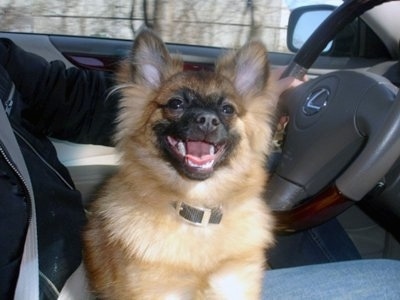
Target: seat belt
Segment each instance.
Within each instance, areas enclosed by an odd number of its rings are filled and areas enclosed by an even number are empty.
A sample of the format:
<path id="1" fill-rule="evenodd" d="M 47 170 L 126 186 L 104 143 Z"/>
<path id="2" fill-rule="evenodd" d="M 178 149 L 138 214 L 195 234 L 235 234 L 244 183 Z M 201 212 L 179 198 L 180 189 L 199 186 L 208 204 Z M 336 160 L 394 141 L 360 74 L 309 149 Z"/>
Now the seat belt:
<path id="1" fill-rule="evenodd" d="M 31 219 L 26 236 L 23 254 L 15 293 L 14 300 L 39 300 L 39 263 L 38 252 L 37 229 L 35 204 L 34 195 L 30 178 L 27 167 L 7 115 L 12 106 L 6 107 L 7 111 L 3 108 L 3 103 L 7 105 L 12 103 L 15 91 L 14 83 L 10 81 L 5 71 L 0 67 L 0 83 L 11 84 L 11 88 L 8 93 L 6 101 L 0 98 L 0 140 L 6 145 L 8 154 L 17 168 L 28 190 L 31 201 Z M 89 287 L 83 263 L 81 263 L 79 267 L 73 272 L 64 285 L 58 297 L 59 300 L 89 300 L 94 298 L 89 291 Z"/>
<path id="2" fill-rule="evenodd" d="M 27 300 L 25 299 L 35 300 L 39 300 L 39 268 L 38 257 L 37 234 L 37 230 L 35 206 L 34 196 L 30 179 L 27 167 L 7 116 L 3 106 L 3 102 L 0 100 L 0 137 L 4 144 L 7 145 L 7 151 L 24 180 L 24 182 L 28 190 L 31 201 L 31 220 L 27 232 L 22 259 L 18 279 L 14 297 L 15 300 Z M 8 97 L 4 103 L 7 103 L 13 99 L 15 90 L 14 84 L 11 82 L 12 86 L 9 93 Z M 3 72 L 1 72 L 2 77 L 4 77 Z"/>

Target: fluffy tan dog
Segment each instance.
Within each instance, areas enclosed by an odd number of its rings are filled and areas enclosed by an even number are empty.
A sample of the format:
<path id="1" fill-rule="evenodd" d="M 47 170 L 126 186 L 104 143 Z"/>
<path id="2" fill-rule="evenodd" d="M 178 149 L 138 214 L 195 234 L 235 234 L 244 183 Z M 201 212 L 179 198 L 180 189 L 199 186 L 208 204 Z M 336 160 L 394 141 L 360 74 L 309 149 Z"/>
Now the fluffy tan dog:
<path id="1" fill-rule="evenodd" d="M 118 148 L 122 155 L 119 171 L 105 186 L 90 208 L 89 223 L 84 234 L 85 260 L 93 290 L 102 299 L 230 299 L 260 299 L 266 248 L 272 244 L 272 218 L 261 196 L 266 182 L 265 162 L 271 142 L 271 124 L 276 102 L 268 85 L 269 70 L 266 49 L 262 43 L 252 41 L 237 51 L 228 53 L 218 61 L 214 72 L 200 71 L 183 71 L 183 61 L 170 55 L 162 41 L 153 32 L 145 30 L 135 41 L 130 59 L 125 62 L 119 74 L 120 82 L 119 88 L 123 95 L 116 138 Z"/>

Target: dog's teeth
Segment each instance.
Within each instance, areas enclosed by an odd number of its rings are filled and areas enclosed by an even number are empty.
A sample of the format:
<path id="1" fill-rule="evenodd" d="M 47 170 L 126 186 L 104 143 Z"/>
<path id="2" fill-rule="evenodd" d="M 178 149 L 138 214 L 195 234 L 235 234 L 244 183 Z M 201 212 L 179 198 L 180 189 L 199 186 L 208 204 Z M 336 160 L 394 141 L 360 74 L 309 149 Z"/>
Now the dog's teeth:
<path id="1" fill-rule="evenodd" d="M 186 154 L 186 149 L 184 143 L 181 141 L 179 141 L 177 145 L 177 148 L 179 152 L 180 152 L 182 156 L 185 156 Z"/>
<path id="2" fill-rule="evenodd" d="M 203 168 L 207 169 L 212 167 L 214 163 L 214 161 L 211 161 L 209 162 L 201 167 L 203 167 Z"/>
<path id="3" fill-rule="evenodd" d="M 216 154 L 215 153 L 215 146 L 213 145 L 211 145 L 209 150 L 209 154 L 212 155 Z"/>
<path id="4" fill-rule="evenodd" d="M 211 168 L 213 166 L 214 162 L 214 160 L 208 162 L 202 165 L 201 164 L 197 164 L 189 160 L 188 163 L 189 166 L 198 168 L 207 169 Z"/>

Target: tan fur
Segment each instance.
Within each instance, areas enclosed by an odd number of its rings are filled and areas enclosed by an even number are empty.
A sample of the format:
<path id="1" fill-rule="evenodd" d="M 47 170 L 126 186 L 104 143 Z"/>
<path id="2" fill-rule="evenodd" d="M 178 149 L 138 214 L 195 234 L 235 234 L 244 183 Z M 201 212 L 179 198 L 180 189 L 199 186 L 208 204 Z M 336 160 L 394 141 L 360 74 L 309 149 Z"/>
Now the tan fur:
<path id="1" fill-rule="evenodd" d="M 216 72 L 192 73 L 182 72 L 182 62 L 170 56 L 166 50 L 158 45 L 152 33 L 144 33 L 135 46 L 133 56 L 123 67 L 119 75 L 123 97 L 116 140 L 122 155 L 119 171 L 105 186 L 90 208 L 89 223 L 84 234 L 85 260 L 93 290 L 103 299 L 259 299 L 264 271 L 265 250 L 273 242 L 272 231 L 273 222 L 268 209 L 260 196 L 268 179 L 264 166 L 271 142 L 271 129 L 270 124 L 276 101 L 267 84 L 269 72 L 265 46 L 257 42 L 250 43 L 239 51 L 228 54 L 218 62 Z M 180 174 L 166 161 L 155 145 L 156 139 L 152 125 L 166 117 L 161 107 L 178 86 L 187 86 L 205 95 L 223 89 L 236 106 L 238 112 L 231 127 L 241 136 L 239 144 L 225 165 L 220 166 L 210 178 L 201 181 L 188 179 Z M 171 203 L 182 200 L 189 204 L 201 207 L 221 206 L 223 210 L 222 222 L 202 227 L 189 224 L 177 214 Z M 240 69 L 248 64 L 257 70 L 243 70 L 257 73 L 249 89 Z M 146 62 L 157 67 L 160 73 L 154 75 L 151 68 L 146 76 Z M 161 56 L 149 57 L 151 51 L 158 51 Z"/>

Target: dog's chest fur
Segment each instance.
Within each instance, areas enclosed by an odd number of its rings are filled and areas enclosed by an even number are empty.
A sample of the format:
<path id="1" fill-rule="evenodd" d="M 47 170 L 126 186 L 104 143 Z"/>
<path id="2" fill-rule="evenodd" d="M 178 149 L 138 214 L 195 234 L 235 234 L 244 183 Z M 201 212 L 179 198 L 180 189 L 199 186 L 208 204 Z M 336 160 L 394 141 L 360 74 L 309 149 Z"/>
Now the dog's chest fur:
<path id="1" fill-rule="evenodd" d="M 236 205 L 236 207 L 222 208 L 223 216 L 220 224 L 194 225 L 179 216 L 172 202 L 163 207 L 159 206 L 154 210 L 133 199 L 123 203 L 106 208 L 107 214 L 110 218 L 104 226 L 113 234 L 109 238 L 117 240 L 122 244 L 128 257 L 133 256 L 137 259 L 154 263 L 164 263 L 207 272 L 226 259 L 251 250 L 256 246 L 262 248 L 272 239 L 270 232 L 271 222 L 266 208 L 259 199 L 249 199 L 245 203 Z"/>

